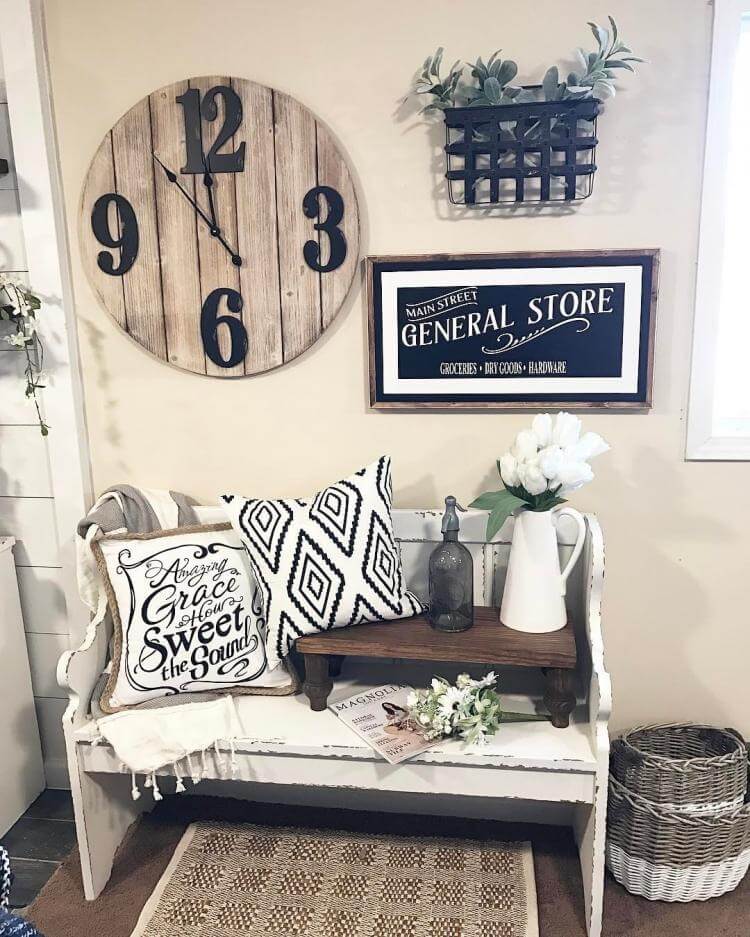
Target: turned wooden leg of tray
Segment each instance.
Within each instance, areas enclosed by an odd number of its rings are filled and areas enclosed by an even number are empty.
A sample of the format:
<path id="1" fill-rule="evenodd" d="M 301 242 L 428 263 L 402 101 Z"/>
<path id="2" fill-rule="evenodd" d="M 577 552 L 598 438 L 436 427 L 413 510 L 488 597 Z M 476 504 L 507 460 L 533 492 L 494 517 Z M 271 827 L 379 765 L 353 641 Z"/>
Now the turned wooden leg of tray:
<path id="1" fill-rule="evenodd" d="M 333 683 L 329 674 L 329 658 L 325 655 L 304 654 L 305 668 L 305 678 L 302 689 L 309 699 L 311 709 L 317 712 L 326 710 L 328 697 L 333 687 Z"/>
<path id="2" fill-rule="evenodd" d="M 552 725 L 557 728 L 566 728 L 569 724 L 569 717 L 575 706 L 576 701 L 573 686 L 573 670 L 554 668 L 543 668 L 546 681 L 544 697 L 544 702 L 550 712 Z"/>

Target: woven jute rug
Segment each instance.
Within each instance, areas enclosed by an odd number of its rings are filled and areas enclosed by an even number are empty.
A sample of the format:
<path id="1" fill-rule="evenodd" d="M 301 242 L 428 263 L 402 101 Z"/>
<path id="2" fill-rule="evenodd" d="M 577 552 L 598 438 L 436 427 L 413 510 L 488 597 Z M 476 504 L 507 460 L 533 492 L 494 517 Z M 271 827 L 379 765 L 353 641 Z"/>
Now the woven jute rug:
<path id="1" fill-rule="evenodd" d="M 144 908 L 132 937 L 387 937 L 539 937 L 532 853 L 530 843 L 491 843 L 449 838 L 409 837 L 255 825 L 199 822 L 189 826 L 162 878 Z"/>

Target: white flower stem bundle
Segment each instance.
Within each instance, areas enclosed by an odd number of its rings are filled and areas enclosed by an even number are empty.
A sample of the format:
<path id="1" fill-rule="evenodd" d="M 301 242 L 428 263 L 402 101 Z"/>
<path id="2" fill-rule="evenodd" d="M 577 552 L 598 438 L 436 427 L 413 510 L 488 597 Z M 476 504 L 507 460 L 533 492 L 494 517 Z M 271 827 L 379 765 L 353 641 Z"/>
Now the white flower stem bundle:
<path id="1" fill-rule="evenodd" d="M 428 740 L 450 737 L 458 737 L 470 744 L 481 745 L 497 732 L 502 722 L 534 721 L 544 721 L 548 718 L 544 715 L 503 712 L 500 697 L 496 689 L 497 677 L 493 671 L 481 679 L 475 680 L 465 673 L 458 676 L 455 685 L 440 677 L 433 678 L 430 689 L 412 691 L 407 700 L 410 718 L 415 728 Z"/>

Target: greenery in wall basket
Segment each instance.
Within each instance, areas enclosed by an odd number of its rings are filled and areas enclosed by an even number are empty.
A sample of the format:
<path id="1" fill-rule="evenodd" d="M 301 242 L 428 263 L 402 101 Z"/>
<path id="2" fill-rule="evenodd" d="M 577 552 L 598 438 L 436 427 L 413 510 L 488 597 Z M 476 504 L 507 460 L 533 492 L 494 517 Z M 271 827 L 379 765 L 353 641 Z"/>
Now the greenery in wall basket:
<path id="1" fill-rule="evenodd" d="M 37 331 L 36 315 L 41 307 L 41 299 L 23 283 L 5 274 L 0 273 L 0 319 L 10 324 L 12 331 L 2 337 L 5 342 L 24 351 L 26 362 L 24 373 L 26 397 L 33 399 L 42 436 L 48 436 L 49 429 L 42 416 L 37 392 L 44 387 L 42 370 L 44 350 Z"/>
<path id="2" fill-rule="evenodd" d="M 443 49 L 439 48 L 436 53 L 425 60 L 412 89 L 418 95 L 427 95 L 432 98 L 421 111 L 426 112 L 464 106 L 490 106 L 576 99 L 594 97 L 601 100 L 615 96 L 615 81 L 619 70 L 634 72 L 634 64 L 642 62 L 621 39 L 614 19 L 610 15 L 608 28 L 592 22 L 588 23 L 596 40 L 597 50 L 588 52 L 582 48 L 576 49 L 577 69 L 571 71 L 562 80 L 557 64 L 547 69 L 539 89 L 511 84 L 519 71 L 515 61 L 500 58 L 500 50 L 493 53 L 485 64 L 480 56 L 474 63 L 454 62 L 445 77 L 441 76 Z M 465 78 L 465 68 L 471 68 L 471 81 Z"/>

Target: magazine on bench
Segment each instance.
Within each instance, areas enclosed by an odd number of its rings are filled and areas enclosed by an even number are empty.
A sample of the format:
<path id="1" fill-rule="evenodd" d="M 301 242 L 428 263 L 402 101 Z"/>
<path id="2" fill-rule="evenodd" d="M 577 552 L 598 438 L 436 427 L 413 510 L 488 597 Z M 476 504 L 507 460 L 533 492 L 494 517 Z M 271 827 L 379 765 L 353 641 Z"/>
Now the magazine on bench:
<path id="1" fill-rule="evenodd" d="M 416 729 L 416 725 L 408 716 L 407 698 L 412 691 L 410 686 L 389 684 L 361 692 L 345 699 L 330 703 L 328 708 L 334 713 L 375 751 L 391 764 L 396 764 L 435 746 L 439 740 L 426 741 Z"/>

